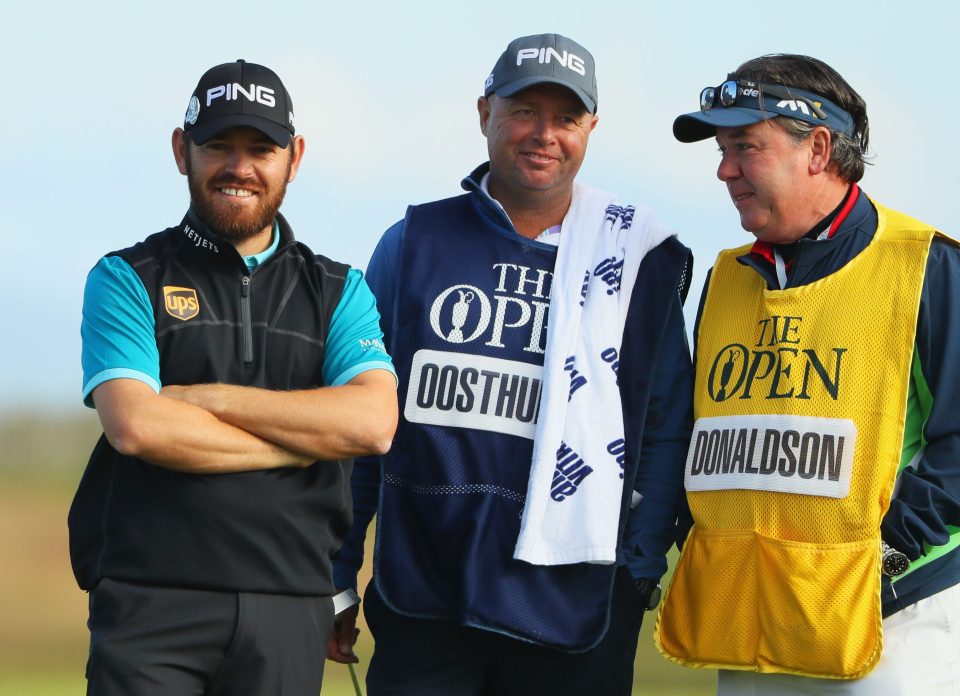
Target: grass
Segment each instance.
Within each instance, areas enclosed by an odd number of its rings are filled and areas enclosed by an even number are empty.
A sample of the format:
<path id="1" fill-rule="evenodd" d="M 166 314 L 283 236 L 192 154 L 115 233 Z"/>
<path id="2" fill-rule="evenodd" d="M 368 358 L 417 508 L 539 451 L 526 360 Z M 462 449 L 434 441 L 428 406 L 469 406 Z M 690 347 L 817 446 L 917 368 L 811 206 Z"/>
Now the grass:
<path id="1" fill-rule="evenodd" d="M 0 561 L 5 572 L 0 573 L 0 696 L 74 696 L 85 692 L 84 668 L 88 643 L 86 594 L 77 588 L 69 565 L 66 516 L 75 487 L 98 432 L 95 416 L 86 413 L 79 421 L 52 422 L 26 418 L 0 423 L 0 503 Z M 651 637 L 655 614 L 647 613 L 635 664 L 634 693 L 655 696 L 697 696 L 715 693 L 715 676 L 713 671 L 686 669 L 670 663 L 657 654 Z M 323 693 L 327 696 L 353 696 L 354 692 L 347 666 L 327 662 Z M 373 643 L 361 615 L 361 636 L 356 650 L 361 659 L 357 671 L 362 684 Z"/>

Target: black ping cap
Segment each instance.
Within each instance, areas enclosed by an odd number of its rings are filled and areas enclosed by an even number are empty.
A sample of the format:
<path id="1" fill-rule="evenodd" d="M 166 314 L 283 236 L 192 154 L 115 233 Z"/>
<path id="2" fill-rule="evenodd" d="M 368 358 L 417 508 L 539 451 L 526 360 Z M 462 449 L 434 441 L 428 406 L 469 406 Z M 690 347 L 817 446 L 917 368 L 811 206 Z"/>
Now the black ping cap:
<path id="1" fill-rule="evenodd" d="M 295 133 L 292 100 L 278 76 L 266 67 L 241 60 L 218 65 L 204 73 L 194 91 L 185 114 L 183 129 L 197 145 L 201 144 L 230 127 L 247 126 L 261 131 L 280 147 L 286 147 Z"/>

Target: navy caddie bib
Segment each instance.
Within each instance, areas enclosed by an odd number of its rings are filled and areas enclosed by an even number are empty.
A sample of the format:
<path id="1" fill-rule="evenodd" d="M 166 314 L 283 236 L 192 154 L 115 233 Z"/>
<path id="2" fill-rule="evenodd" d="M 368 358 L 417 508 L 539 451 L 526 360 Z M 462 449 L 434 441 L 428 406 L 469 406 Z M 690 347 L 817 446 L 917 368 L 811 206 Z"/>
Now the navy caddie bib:
<path id="1" fill-rule="evenodd" d="M 480 206 L 476 193 L 410 208 L 404 225 L 393 316 L 383 318 L 393 339 L 390 347 L 400 382 L 401 420 L 392 450 L 384 459 L 378 522 L 375 582 L 390 608 L 407 615 L 450 620 L 570 651 L 586 650 L 598 643 L 605 631 L 615 565 L 535 566 L 513 559 L 530 470 L 535 427 L 540 405 L 549 302 L 556 251 L 554 247 L 522 238 Z"/>

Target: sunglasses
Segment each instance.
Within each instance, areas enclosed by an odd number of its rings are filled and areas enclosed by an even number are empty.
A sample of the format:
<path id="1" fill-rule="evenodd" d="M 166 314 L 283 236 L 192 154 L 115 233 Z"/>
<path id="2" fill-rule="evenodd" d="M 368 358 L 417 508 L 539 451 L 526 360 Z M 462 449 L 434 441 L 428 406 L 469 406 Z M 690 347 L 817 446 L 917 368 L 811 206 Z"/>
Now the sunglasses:
<path id="1" fill-rule="evenodd" d="M 747 97 L 759 101 L 762 109 L 762 97 L 766 95 L 805 104 L 813 115 L 820 120 L 827 121 L 828 117 L 820 106 L 825 100 L 818 103 L 797 90 L 780 85 L 765 83 L 758 83 L 747 81 L 728 80 L 717 87 L 705 87 L 700 94 L 700 110 L 705 112 L 717 106 L 728 108 L 736 104 L 738 97 Z M 751 103 L 748 108 L 754 108 Z"/>

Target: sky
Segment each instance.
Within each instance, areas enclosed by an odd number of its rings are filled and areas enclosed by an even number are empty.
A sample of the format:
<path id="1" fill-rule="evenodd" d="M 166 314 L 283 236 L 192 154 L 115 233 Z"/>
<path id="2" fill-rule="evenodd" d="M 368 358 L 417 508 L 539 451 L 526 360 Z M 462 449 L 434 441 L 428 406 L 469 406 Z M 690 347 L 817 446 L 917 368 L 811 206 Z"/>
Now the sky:
<path id="1" fill-rule="evenodd" d="M 186 181 L 177 171 L 169 142 L 200 76 L 208 67 L 240 58 L 270 66 L 281 76 L 294 101 L 297 130 L 306 138 L 306 158 L 282 208 L 298 238 L 319 253 L 364 269 L 382 231 L 403 216 L 406 206 L 459 194 L 459 180 L 487 157 L 475 106 L 485 78 L 511 38 L 556 31 L 586 46 L 597 60 L 599 118 L 579 180 L 617 194 L 621 202 L 649 206 L 695 252 L 695 270 L 685 316 L 692 323 L 704 277 L 719 250 L 749 242 L 723 186 L 714 175 L 720 158 L 713 140 L 684 146 L 671 137 L 674 117 L 697 108 L 700 89 L 720 83 L 740 62 L 770 52 L 804 53 L 822 59 L 838 70 L 868 103 L 872 164 L 860 185 L 872 198 L 960 236 L 957 165 L 960 145 L 952 131 L 960 108 L 953 47 L 960 14 L 953 3 L 918 0 L 908 3 L 860 0 L 830 3 L 604 1 L 368 2 L 183 2 L 0 0 L 0 55 L 4 69 L 0 131 L 4 133 L 0 236 L 6 261 L 0 284 L 5 315 L 0 336 L 0 413 L 81 411 L 80 316 L 85 275 L 101 256 L 179 222 L 188 204 Z"/>

